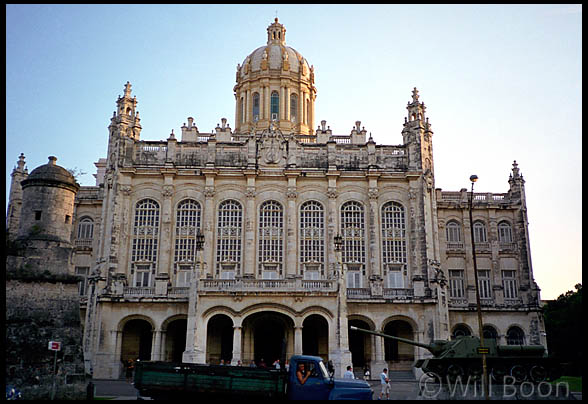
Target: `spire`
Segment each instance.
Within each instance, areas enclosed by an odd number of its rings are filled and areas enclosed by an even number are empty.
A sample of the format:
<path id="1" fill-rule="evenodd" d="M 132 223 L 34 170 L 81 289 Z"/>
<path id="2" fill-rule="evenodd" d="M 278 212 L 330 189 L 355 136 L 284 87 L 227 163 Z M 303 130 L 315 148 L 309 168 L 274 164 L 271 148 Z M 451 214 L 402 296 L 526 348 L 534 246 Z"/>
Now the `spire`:
<path id="1" fill-rule="evenodd" d="M 416 87 L 414 87 L 412 94 L 413 103 L 417 103 L 419 98 L 418 91 Z"/>
<path id="2" fill-rule="evenodd" d="M 21 172 L 21 173 L 25 171 L 24 169 L 25 165 L 25 158 L 24 153 L 21 153 L 19 157 L 19 159 L 17 163 L 17 166 L 14 171 Z"/>
<path id="3" fill-rule="evenodd" d="M 286 30 L 284 26 L 278 22 L 278 18 L 276 17 L 273 24 L 267 27 L 268 37 L 267 46 L 273 43 L 277 43 L 285 46 L 285 34 Z"/>
<path id="4" fill-rule="evenodd" d="M 137 102 L 136 97 L 131 97 L 131 85 L 129 81 L 127 81 L 124 87 L 124 96 L 117 99 L 117 109 L 115 112 L 111 121 L 115 126 L 118 126 L 118 131 L 120 135 L 127 136 L 139 141 L 140 133 L 142 128 L 140 122 L 138 111 L 136 111 Z"/>
<path id="5" fill-rule="evenodd" d="M 408 113 L 408 122 L 415 121 L 421 121 L 424 125 L 425 119 L 425 112 L 426 108 L 423 102 L 419 102 L 419 96 L 418 91 L 415 86 L 412 92 L 412 103 L 408 103 L 407 107 Z M 405 122 L 406 125 L 406 119 Z"/>
<path id="6" fill-rule="evenodd" d="M 127 81 L 125 85 L 125 90 L 124 92 L 125 98 L 129 97 L 130 99 L 131 89 L 131 85 L 129 81 Z"/>

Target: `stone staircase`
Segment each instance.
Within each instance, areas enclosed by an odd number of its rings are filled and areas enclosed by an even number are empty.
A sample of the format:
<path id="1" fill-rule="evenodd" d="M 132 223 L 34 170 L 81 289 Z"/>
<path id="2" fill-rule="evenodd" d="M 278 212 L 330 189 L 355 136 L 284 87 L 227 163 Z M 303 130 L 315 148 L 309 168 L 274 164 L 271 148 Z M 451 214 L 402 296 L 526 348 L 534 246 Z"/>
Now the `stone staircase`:
<path id="1" fill-rule="evenodd" d="M 415 377 L 412 371 L 410 370 L 392 370 L 388 372 L 390 381 L 414 381 Z"/>

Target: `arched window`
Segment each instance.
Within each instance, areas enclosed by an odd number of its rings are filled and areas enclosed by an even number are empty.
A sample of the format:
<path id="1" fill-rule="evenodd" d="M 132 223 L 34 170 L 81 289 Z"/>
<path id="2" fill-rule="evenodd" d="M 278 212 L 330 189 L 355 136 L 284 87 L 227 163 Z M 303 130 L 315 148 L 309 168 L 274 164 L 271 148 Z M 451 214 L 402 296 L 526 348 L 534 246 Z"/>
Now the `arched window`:
<path id="1" fill-rule="evenodd" d="M 304 270 L 304 276 L 308 279 L 317 279 L 324 274 L 324 213 L 323 207 L 319 202 L 313 201 L 303 203 L 300 209 L 300 258 L 301 270 Z"/>
<path id="2" fill-rule="evenodd" d="M 493 326 L 488 325 L 484 325 L 483 327 L 483 331 L 484 339 L 496 339 L 498 335 L 498 334 L 496 330 Z"/>
<path id="3" fill-rule="evenodd" d="M 259 120 L 260 112 L 260 96 L 257 92 L 253 94 L 253 121 L 256 122 Z"/>
<path id="4" fill-rule="evenodd" d="M 132 262 L 131 267 L 134 272 L 134 282 L 135 286 L 150 286 L 151 274 L 155 273 L 157 261 L 158 240 L 159 232 L 159 203 L 152 199 L 145 199 L 138 202 L 135 207 L 135 211 L 131 260 Z"/>
<path id="5" fill-rule="evenodd" d="M 525 338 L 523 330 L 517 326 L 511 326 L 507 332 L 506 337 L 507 345 L 524 345 L 525 343 Z"/>
<path id="6" fill-rule="evenodd" d="M 93 229 L 94 223 L 92 219 L 88 217 L 85 217 L 80 220 L 78 227 L 77 240 L 85 240 L 92 239 L 93 237 Z"/>
<path id="7" fill-rule="evenodd" d="M 176 275 L 176 286 L 181 286 L 185 287 L 189 286 L 190 275 L 197 261 L 196 238 L 197 233 L 200 228 L 201 214 L 200 204 L 196 201 L 191 199 L 187 199 L 180 202 L 177 207 L 175 233 L 174 268 Z"/>
<path id="8" fill-rule="evenodd" d="M 483 243 L 487 242 L 487 237 L 486 228 L 484 223 L 480 221 L 476 221 L 473 226 L 474 232 L 474 242 L 477 243 Z"/>
<path id="9" fill-rule="evenodd" d="M 460 243 L 461 241 L 461 228 L 460 224 L 456 221 L 451 221 L 447 223 L 446 228 L 446 239 L 448 243 Z"/>
<path id="10" fill-rule="evenodd" d="M 361 284 L 365 260 L 365 247 L 364 228 L 365 226 L 363 205 L 360 202 L 350 201 L 341 206 L 341 233 L 343 240 L 342 256 L 343 263 L 347 265 L 348 283 L 348 288 L 361 288 Z"/>
<path id="11" fill-rule="evenodd" d="M 406 268 L 407 258 L 406 250 L 405 215 L 404 207 L 400 204 L 396 202 L 388 202 L 382 208 L 382 226 L 381 230 L 382 234 L 382 250 L 384 274 L 387 278 L 389 288 L 404 288 L 404 277 L 403 273 Z"/>
<path id="12" fill-rule="evenodd" d="M 297 94 L 291 94 L 290 99 L 290 118 L 293 123 L 297 122 L 298 106 L 298 98 Z"/>
<path id="13" fill-rule="evenodd" d="M 454 328 L 451 337 L 452 339 L 456 339 L 457 337 L 464 336 L 470 336 L 471 332 L 469 328 L 464 324 L 457 324 Z"/>
<path id="14" fill-rule="evenodd" d="M 218 214 L 217 245 L 217 275 L 226 278 L 230 278 L 239 273 L 241 264 L 242 207 L 240 203 L 234 200 L 226 200 L 219 205 Z"/>
<path id="15" fill-rule="evenodd" d="M 271 94 L 270 107 L 271 116 L 270 117 L 271 120 L 278 120 L 279 118 L 279 95 L 277 91 L 273 91 Z"/>
<path id="16" fill-rule="evenodd" d="M 275 201 L 267 201 L 260 205 L 259 222 L 259 274 L 265 279 L 275 279 L 282 274 L 283 258 L 283 209 L 281 204 Z"/>
<path id="17" fill-rule="evenodd" d="M 498 234 L 499 242 L 506 243 L 512 243 L 512 232 L 511 227 L 509 223 L 505 221 L 499 223 L 498 228 Z"/>

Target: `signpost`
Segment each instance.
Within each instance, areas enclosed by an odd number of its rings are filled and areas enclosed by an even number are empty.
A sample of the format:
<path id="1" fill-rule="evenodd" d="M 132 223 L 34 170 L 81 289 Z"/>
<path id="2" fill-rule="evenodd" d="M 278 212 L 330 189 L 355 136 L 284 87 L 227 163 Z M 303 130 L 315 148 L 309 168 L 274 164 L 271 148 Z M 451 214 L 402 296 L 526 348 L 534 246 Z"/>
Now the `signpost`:
<path id="1" fill-rule="evenodd" d="M 48 349 L 53 351 L 55 352 L 54 359 L 54 360 L 53 383 L 51 395 L 51 400 L 54 400 L 55 397 L 56 379 L 57 365 L 56 367 L 57 361 L 57 352 L 61 350 L 61 342 L 55 341 L 49 341 L 48 348 Z"/>

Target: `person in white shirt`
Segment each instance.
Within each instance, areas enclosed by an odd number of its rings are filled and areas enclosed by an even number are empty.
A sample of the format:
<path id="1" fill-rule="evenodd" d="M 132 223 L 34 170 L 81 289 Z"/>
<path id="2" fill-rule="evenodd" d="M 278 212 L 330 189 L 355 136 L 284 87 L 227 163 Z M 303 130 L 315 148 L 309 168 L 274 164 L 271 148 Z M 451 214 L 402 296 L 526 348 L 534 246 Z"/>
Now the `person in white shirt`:
<path id="1" fill-rule="evenodd" d="M 343 376 L 344 379 L 353 379 L 355 378 L 353 372 L 352 373 L 352 368 L 351 366 L 347 366 L 347 369 Z"/>
<path id="2" fill-rule="evenodd" d="M 381 388 L 382 388 L 379 399 L 381 400 L 382 399 L 384 394 L 386 394 L 386 399 L 389 400 L 390 391 L 390 387 L 389 380 L 387 372 L 387 368 L 384 368 L 381 374 L 380 373 L 381 384 Z"/>

